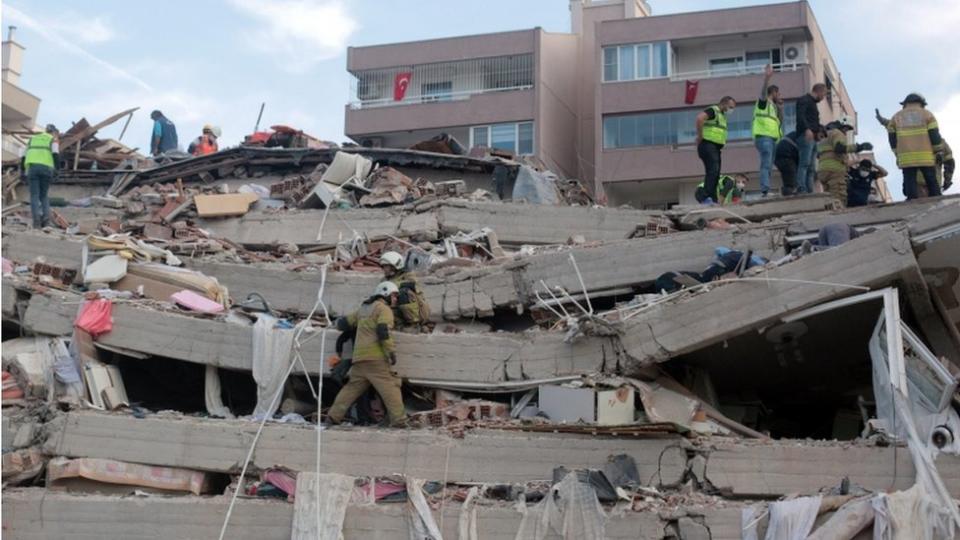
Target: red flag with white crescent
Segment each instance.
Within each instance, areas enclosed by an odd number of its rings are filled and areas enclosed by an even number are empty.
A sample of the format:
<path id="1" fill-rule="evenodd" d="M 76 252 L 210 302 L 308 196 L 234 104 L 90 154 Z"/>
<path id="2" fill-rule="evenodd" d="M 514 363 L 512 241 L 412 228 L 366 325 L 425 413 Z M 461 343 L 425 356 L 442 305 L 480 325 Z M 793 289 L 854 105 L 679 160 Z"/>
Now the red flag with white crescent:
<path id="1" fill-rule="evenodd" d="M 412 78 L 412 72 L 401 72 L 396 74 L 394 88 L 394 101 L 402 101 Z"/>

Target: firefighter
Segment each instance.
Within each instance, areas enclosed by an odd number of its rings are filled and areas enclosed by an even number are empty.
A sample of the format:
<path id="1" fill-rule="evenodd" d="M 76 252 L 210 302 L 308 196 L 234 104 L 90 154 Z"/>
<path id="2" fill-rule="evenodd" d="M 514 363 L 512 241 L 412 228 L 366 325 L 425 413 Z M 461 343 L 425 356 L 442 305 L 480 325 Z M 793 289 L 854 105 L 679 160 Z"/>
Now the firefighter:
<path id="1" fill-rule="evenodd" d="M 394 251 L 387 251 L 379 258 L 379 263 L 384 273 L 384 278 L 397 286 L 399 290 L 399 296 L 396 309 L 398 317 L 398 329 L 411 329 L 415 331 L 422 331 L 428 322 L 429 316 L 429 308 L 418 281 L 413 272 L 405 271 L 404 257 L 399 253 Z"/>
<path id="2" fill-rule="evenodd" d="M 49 190 L 50 184 L 56 179 L 59 160 L 59 130 L 52 124 L 48 124 L 43 132 L 33 136 L 29 140 L 25 153 L 21 160 L 21 172 L 29 186 L 32 223 L 34 228 L 42 228 L 49 224 L 50 215 Z"/>
<path id="3" fill-rule="evenodd" d="M 380 396 L 387 410 L 391 425 L 398 426 L 404 423 L 405 411 L 401 391 L 402 380 L 391 370 L 397 361 L 394 342 L 391 333 L 394 329 L 394 316 L 392 308 L 396 306 L 399 293 L 397 286 L 389 281 L 384 281 L 377 286 L 373 295 L 364 302 L 358 310 L 347 317 L 337 319 L 337 328 L 342 332 L 355 332 L 355 338 L 349 380 L 338 393 L 328 413 L 328 421 L 336 425 L 343 421 L 350 406 L 372 386 Z"/>
<path id="4" fill-rule="evenodd" d="M 935 116 L 925 108 L 927 103 L 923 96 L 917 93 L 910 93 L 901 103 L 902 109 L 895 114 L 887 124 L 888 140 L 897 157 L 897 165 L 903 172 L 903 184 L 904 194 L 908 200 L 920 197 L 915 179 L 922 174 L 929 196 L 940 196 L 941 189 L 936 177 L 935 168 L 936 164 L 935 147 L 941 145 L 942 140 Z"/>
<path id="5" fill-rule="evenodd" d="M 827 137 L 817 144 L 817 153 L 819 161 L 819 169 L 817 173 L 817 178 L 825 190 L 835 197 L 844 208 L 847 204 L 847 155 L 873 148 L 871 143 L 848 144 L 847 133 L 853 129 L 852 120 L 846 115 L 842 115 L 838 120 L 827 125 Z"/>

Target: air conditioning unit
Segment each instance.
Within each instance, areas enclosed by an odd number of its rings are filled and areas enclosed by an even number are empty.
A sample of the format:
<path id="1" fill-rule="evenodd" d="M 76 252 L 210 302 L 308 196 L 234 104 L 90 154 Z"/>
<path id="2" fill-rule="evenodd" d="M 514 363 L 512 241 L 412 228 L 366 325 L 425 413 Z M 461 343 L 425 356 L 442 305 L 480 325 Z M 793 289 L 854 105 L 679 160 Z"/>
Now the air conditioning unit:
<path id="1" fill-rule="evenodd" d="M 781 60 L 782 63 L 787 65 L 794 64 L 801 64 L 807 62 L 807 42 L 788 42 L 783 44 L 783 52 Z"/>
<path id="2" fill-rule="evenodd" d="M 367 137 L 360 140 L 360 146 L 367 148 L 379 148 L 383 147 L 383 137 Z"/>

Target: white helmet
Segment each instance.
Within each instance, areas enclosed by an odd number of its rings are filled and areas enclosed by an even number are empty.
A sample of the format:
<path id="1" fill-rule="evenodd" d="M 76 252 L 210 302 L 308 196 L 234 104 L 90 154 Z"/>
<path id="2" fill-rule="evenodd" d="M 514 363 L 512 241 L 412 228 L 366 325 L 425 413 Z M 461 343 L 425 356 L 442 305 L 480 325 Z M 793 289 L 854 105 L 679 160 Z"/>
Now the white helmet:
<path id="1" fill-rule="evenodd" d="M 387 251 L 380 256 L 379 263 L 382 266 L 391 266 L 398 270 L 402 270 L 404 266 L 404 261 L 402 256 L 398 253 L 394 251 Z"/>
<path id="2" fill-rule="evenodd" d="M 843 115 L 838 118 L 837 122 L 841 127 L 845 127 L 854 128 L 853 119 L 848 115 Z"/>
<path id="3" fill-rule="evenodd" d="M 383 281 L 377 285 L 374 295 L 379 296 L 384 298 L 388 298 L 391 294 L 400 293 L 397 285 L 392 282 L 388 281 Z"/>

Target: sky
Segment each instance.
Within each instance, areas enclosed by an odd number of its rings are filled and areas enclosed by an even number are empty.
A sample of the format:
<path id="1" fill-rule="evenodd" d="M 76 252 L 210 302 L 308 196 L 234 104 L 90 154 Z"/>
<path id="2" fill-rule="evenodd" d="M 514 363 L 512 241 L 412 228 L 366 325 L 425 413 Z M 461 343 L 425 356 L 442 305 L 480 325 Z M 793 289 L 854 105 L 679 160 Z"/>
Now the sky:
<path id="1" fill-rule="evenodd" d="M 151 125 L 148 112 L 158 108 L 176 123 L 182 144 L 195 137 L 206 122 L 222 127 L 222 144 L 235 145 L 254 128 L 261 103 L 266 103 L 261 128 L 279 123 L 294 126 L 323 139 L 343 142 L 344 108 L 349 98 L 350 80 L 345 68 L 347 47 L 538 27 L 554 32 L 569 32 L 569 9 L 567 0 L 486 0 L 482 1 L 420 0 L 405 2 L 378 0 L 175 0 L 158 3 L 111 0 L 3 0 L 2 26 L 17 25 L 16 41 L 26 47 L 21 87 L 42 98 L 38 124 L 55 123 L 63 130 L 83 116 L 92 124 L 126 108 L 139 107 L 122 142 L 147 152 Z M 907 92 L 922 91 L 937 116 L 944 136 L 960 151 L 960 2 L 951 0 L 809 0 L 860 118 L 858 140 L 875 143 L 878 162 L 891 171 L 890 190 L 899 197 L 902 185 L 883 130 L 872 117 L 875 106 L 891 117 Z M 655 15 L 769 3 L 762 0 L 648 0 Z M 118 137 L 122 123 L 104 130 L 103 136 Z"/>

